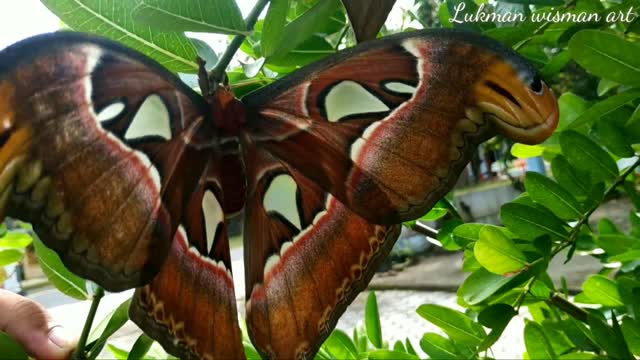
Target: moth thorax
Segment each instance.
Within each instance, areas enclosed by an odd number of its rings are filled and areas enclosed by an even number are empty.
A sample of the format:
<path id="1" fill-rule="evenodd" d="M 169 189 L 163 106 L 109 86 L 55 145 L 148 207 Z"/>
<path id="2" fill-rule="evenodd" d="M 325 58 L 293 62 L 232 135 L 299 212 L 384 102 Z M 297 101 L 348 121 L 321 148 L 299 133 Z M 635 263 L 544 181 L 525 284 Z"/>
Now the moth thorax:
<path id="1" fill-rule="evenodd" d="M 245 111 L 243 105 L 235 96 L 229 87 L 220 85 L 215 93 L 208 98 L 211 108 L 211 113 L 215 126 L 223 131 L 227 135 L 234 136 L 238 134 L 246 119 Z"/>

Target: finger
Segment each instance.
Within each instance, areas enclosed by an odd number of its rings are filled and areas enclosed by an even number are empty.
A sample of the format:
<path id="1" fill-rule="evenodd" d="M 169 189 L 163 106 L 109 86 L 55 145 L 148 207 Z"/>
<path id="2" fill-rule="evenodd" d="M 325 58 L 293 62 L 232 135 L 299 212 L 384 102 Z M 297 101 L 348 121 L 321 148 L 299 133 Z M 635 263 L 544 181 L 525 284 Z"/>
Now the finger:
<path id="1" fill-rule="evenodd" d="M 74 347 L 74 340 L 68 336 L 62 327 L 53 323 L 49 314 L 42 306 L 35 302 L 6 290 L 0 289 L 0 330 L 5 332 L 21 344 L 31 354 L 38 359 L 67 359 Z"/>

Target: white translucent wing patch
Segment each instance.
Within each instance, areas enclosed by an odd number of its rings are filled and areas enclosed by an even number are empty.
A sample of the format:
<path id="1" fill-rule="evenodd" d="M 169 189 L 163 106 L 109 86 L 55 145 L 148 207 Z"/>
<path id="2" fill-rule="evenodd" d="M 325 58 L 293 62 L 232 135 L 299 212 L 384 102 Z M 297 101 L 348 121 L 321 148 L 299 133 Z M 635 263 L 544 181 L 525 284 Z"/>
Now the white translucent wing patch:
<path id="1" fill-rule="evenodd" d="M 205 230 L 207 245 L 207 250 L 209 253 L 212 249 L 217 228 L 224 220 L 224 214 L 220 204 L 211 190 L 207 190 L 204 194 L 202 201 L 202 207 L 205 224 Z"/>
<path id="2" fill-rule="evenodd" d="M 272 255 L 266 260 L 263 272 L 265 279 L 268 275 L 279 262 L 280 260 L 280 256 L 276 255 Z"/>
<path id="3" fill-rule="evenodd" d="M 417 90 L 416 87 L 411 86 L 407 84 L 400 82 L 389 82 L 384 84 L 384 87 L 389 90 L 398 93 L 415 94 L 416 90 Z"/>
<path id="4" fill-rule="evenodd" d="M 331 88 L 325 99 L 325 108 L 328 121 L 335 122 L 347 116 L 356 114 L 382 112 L 390 110 L 388 106 L 373 94 L 367 90 L 361 85 L 352 81 L 344 81 Z"/>
<path id="5" fill-rule="evenodd" d="M 108 121 L 113 119 L 122 113 L 125 108 L 125 104 L 122 102 L 117 102 L 107 106 L 103 109 L 97 114 L 96 118 L 99 122 L 103 122 Z"/>
<path id="6" fill-rule="evenodd" d="M 273 178 L 266 191 L 263 200 L 263 204 L 265 211 L 270 212 L 270 211 L 277 212 L 285 218 L 299 230 L 301 229 L 300 215 L 299 214 L 297 204 L 297 185 L 293 178 L 287 174 L 280 174 Z"/>
<path id="7" fill-rule="evenodd" d="M 127 140 L 149 136 L 159 136 L 167 140 L 171 139 L 170 117 L 167 107 L 159 96 L 154 94 L 147 97 L 134 117 L 124 136 Z"/>

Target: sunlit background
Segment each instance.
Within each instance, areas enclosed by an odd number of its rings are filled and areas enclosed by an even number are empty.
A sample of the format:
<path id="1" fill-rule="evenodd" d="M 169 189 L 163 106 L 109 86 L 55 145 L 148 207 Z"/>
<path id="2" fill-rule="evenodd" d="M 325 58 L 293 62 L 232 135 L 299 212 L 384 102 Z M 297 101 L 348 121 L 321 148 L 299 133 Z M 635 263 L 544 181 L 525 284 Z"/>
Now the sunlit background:
<path id="1" fill-rule="evenodd" d="M 62 24 L 60 20 L 54 15 L 38 0 L 22 0 L 18 1 L 6 0 L 0 0 L 0 50 L 18 41 L 31 36 L 39 34 L 58 30 Z M 403 20 L 403 9 L 407 9 L 413 7 L 414 0 L 398 0 L 390 15 L 386 25 L 392 29 L 401 27 Z M 206 41 L 214 48 L 216 52 L 222 52 L 228 40 L 227 35 L 193 34 L 189 35 Z M 255 0 L 236 0 L 243 14 L 247 15 L 255 3 Z"/>

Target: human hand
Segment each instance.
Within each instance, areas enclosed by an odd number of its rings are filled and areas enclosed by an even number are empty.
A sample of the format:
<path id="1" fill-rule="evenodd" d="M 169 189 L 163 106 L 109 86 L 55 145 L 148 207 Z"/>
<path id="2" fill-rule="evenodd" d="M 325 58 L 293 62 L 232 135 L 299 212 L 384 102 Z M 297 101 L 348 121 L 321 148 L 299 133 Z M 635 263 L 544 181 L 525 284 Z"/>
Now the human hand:
<path id="1" fill-rule="evenodd" d="M 65 359 L 69 357 L 75 346 L 75 340 L 67 334 L 61 326 L 54 323 L 49 313 L 39 304 L 32 300 L 0 288 L 0 331 L 5 332 L 19 343 L 33 356 L 38 359 Z"/>

